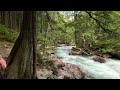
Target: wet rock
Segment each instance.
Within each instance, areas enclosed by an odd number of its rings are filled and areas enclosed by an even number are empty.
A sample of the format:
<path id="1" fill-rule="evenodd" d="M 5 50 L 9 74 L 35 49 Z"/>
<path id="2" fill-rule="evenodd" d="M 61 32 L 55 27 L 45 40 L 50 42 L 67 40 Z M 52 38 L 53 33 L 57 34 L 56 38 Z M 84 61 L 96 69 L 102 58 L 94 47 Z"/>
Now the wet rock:
<path id="1" fill-rule="evenodd" d="M 81 55 L 83 53 L 80 51 L 72 51 L 68 54 L 71 55 Z"/>
<path id="2" fill-rule="evenodd" d="M 85 48 L 84 50 L 83 48 L 82 55 L 90 55 L 88 56 L 92 55 L 92 51 L 87 48 Z"/>
<path id="3" fill-rule="evenodd" d="M 112 52 L 109 54 L 113 57 L 111 58 L 115 58 L 120 59 L 120 52 L 118 52 L 114 51 L 116 52 Z"/>
<path id="4" fill-rule="evenodd" d="M 88 49 L 84 49 L 80 48 L 72 47 L 71 52 L 70 51 L 69 55 L 91 55 L 91 51 Z"/>
<path id="5" fill-rule="evenodd" d="M 72 47 L 72 49 L 70 50 L 75 51 L 81 51 L 81 48 Z"/>
<path id="6" fill-rule="evenodd" d="M 94 61 L 102 63 L 105 63 L 106 61 L 103 57 L 94 55 L 92 58 Z"/>
<path id="7" fill-rule="evenodd" d="M 78 66 L 73 64 L 67 63 L 62 62 L 61 58 L 56 56 L 52 56 L 52 59 L 54 59 L 49 61 L 43 62 L 42 62 L 40 67 L 38 68 L 37 73 L 37 78 L 40 79 L 82 79 L 86 76 L 85 75 L 80 69 Z"/>
<path id="8" fill-rule="evenodd" d="M 65 66 L 58 70 L 58 73 L 59 77 L 57 78 L 64 79 L 83 79 L 85 76 L 85 74 L 81 71 L 79 67 L 73 64 L 67 63 L 66 62 Z"/>
<path id="9" fill-rule="evenodd" d="M 73 64 L 67 63 L 66 65 L 67 69 L 68 67 L 71 73 L 72 73 L 74 78 L 77 79 L 81 79 L 85 77 L 85 73 L 82 72 L 78 66 Z"/>

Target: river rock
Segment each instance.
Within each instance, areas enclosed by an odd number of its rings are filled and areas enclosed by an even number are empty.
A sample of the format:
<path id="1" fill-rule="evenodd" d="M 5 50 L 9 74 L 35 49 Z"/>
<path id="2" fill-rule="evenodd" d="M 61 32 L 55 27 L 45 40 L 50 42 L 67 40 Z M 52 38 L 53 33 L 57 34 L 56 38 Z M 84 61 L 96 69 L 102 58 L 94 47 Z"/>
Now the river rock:
<path id="1" fill-rule="evenodd" d="M 72 49 L 70 50 L 75 51 L 81 51 L 81 48 L 72 47 Z"/>
<path id="2" fill-rule="evenodd" d="M 71 52 L 70 51 L 69 55 L 90 55 L 91 53 L 92 52 L 88 49 L 84 49 L 80 48 L 72 47 Z"/>
<path id="3" fill-rule="evenodd" d="M 83 53 L 80 51 L 72 51 L 68 54 L 71 55 L 81 55 Z"/>
<path id="4" fill-rule="evenodd" d="M 115 58 L 120 59 L 120 52 L 114 51 L 115 52 L 111 52 L 110 55 L 113 57 L 111 58 Z"/>
<path id="5" fill-rule="evenodd" d="M 58 70 L 59 76 L 58 78 L 63 79 L 84 79 L 85 75 L 80 69 L 79 67 L 73 64 L 67 63 L 66 63 L 64 67 L 61 67 L 63 68 Z"/>
<path id="6" fill-rule="evenodd" d="M 106 61 L 103 57 L 94 55 L 92 58 L 94 61 L 102 63 L 105 63 Z"/>
<path id="7" fill-rule="evenodd" d="M 78 66 L 73 64 L 67 63 L 66 65 L 67 69 L 68 67 L 71 73 L 72 73 L 74 78 L 77 79 L 83 79 L 85 77 L 85 73 L 82 72 Z"/>
<path id="8" fill-rule="evenodd" d="M 72 47 L 71 52 L 70 51 L 69 55 L 81 55 L 82 53 L 82 49 L 80 48 Z"/>

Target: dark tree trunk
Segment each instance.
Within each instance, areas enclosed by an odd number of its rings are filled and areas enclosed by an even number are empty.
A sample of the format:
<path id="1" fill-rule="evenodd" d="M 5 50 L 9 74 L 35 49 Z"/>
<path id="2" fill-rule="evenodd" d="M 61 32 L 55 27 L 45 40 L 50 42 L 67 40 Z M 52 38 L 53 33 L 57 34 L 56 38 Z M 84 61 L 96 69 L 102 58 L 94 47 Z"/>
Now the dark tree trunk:
<path id="1" fill-rule="evenodd" d="M 35 22 L 35 11 L 24 11 L 23 14 L 23 22 L 20 34 L 14 45 L 14 46 L 8 58 L 8 66 L 5 72 L 5 78 L 10 79 L 30 79 L 35 77 L 35 71 L 33 70 L 37 70 L 35 68 L 36 48 L 35 50 L 36 47 L 36 41 L 35 37 L 36 39 L 35 33 L 36 35 Z"/>
<path id="2" fill-rule="evenodd" d="M 31 14 L 33 14 L 32 17 L 32 21 L 33 19 L 32 24 L 33 28 L 32 26 L 33 36 L 33 79 L 37 78 L 36 77 L 36 53 L 37 41 L 37 37 L 36 24 L 36 17 L 37 13 L 35 12 Z"/>
<path id="3" fill-rule="evenodd" d="M 5 11 L 1 11 L 1 24 L 5 25 Z"/>

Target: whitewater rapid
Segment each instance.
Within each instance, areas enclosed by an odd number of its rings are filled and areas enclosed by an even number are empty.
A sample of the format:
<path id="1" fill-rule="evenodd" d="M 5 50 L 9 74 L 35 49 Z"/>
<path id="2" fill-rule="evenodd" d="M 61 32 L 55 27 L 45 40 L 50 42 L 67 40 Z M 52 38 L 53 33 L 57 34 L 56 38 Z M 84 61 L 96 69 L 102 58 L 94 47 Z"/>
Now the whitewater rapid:
<path id="1" fill-rule="evenodd" d="M 57 47 L 56 52 L 55 50 L 55 55 L 62 57 L 63 62 L 70 63 L 77 65 L 87 76 L 86 76 L 87 78 L 96 79 L 120 79 L 120 60 L 116 60 L 109 58 L 107 59 L 105 63 L 103 63 L 95 62 L 95 61 L 90 59 L 90 57 L 81 56 L 77 56 L 69 55 L 69 53 L 72 47 L 70 46 L 65 46 L 61 47 Z"/>

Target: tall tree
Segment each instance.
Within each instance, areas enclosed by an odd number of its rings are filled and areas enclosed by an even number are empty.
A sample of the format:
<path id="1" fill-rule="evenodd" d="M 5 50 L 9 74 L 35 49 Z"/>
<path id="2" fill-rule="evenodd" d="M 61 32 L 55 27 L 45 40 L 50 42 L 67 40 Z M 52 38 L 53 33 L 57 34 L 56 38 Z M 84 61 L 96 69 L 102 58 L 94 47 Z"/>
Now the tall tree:
<path id="1" fill-rule="evenodd" d="M 34 11 L 24 11 L 23 14 L 23 21 L 20 34 L 14 45 L 8 58 L 8 66 L 5 72 L 5 78 L 10 79 L 28 79 L 35 78 L 36 69 L 35 68 L 36 51 L 36 31 L 35 27 L 37 26 L 35 26 L 36 18 L 35 20 L 36 12 Z"/>
<path id="2" fill-rule="evenodd" d="M 5 23 L 5 11 L 1 11 L 1 22 L 0 23 L 4 25 Z"/>
<path id="3" fill-rule="evenodd" d="M 82 35 L 83 31 L 81 27 L 80 29 L 80 26 L 77 21 L 78 21 L 79 16 L 79 12 L 77 11 L 75 11 L 74 14 L 75 14 L 74 17 L 74 21 L 76 22 L 74 35 L 75 37 L 75 39 L 76 47 L 83 48 L 84 46 L 83 47 L 84 40 L 83 42 Z"/>

